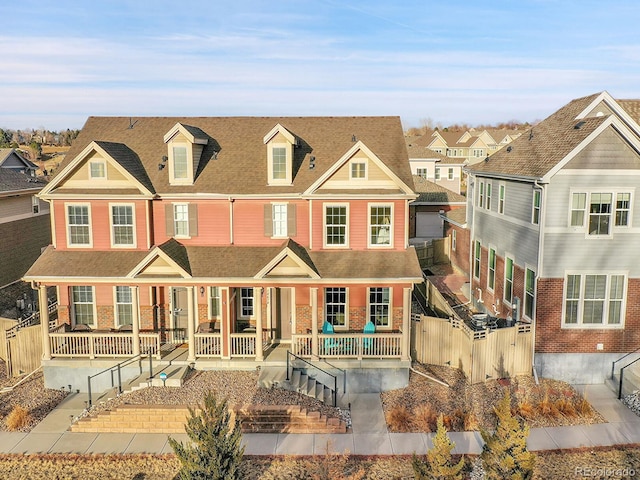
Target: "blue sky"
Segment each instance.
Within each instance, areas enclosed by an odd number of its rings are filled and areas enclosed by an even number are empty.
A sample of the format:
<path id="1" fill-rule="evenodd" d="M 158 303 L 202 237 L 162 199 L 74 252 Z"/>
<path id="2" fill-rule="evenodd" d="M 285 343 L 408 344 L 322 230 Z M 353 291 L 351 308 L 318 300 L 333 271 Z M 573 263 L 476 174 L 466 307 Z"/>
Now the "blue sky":
<path id="1" fill-rule="evenodd" d="M 406 128 L 419 125 L 427 117 L 446 125 L 457 121 L 473 124 L 512 120 L 531 121 L 545 117 L 573 98 L 608 89 L 615 98 L 640 98 L 640 38 L 637 25 L 640 18 L 640 2 L 589 0 L 414 1 L 292 0 L 275 1 L 166 0 L 19 0 L 0 3 L 2 67 L 0 71 L 0 128 L 80 128 L 89 115 L 159 116 L 400 115 Z"/>

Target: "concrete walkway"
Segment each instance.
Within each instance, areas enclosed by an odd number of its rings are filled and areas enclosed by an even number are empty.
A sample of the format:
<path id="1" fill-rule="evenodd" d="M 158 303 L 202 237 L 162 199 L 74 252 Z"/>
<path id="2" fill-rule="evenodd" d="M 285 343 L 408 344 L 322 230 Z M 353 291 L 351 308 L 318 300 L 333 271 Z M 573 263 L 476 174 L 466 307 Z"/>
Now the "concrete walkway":
<path id="1" fill-rule="evenodd" d="M 423 454 L 432 447 L 432 433 L 389 433 L 386 428 L 379 394 L 348 394 L 344 400 L 351 403 L 352 419 L 352 432 L 345 434 L 244 434 L 243 439 L 246 455 L 312 455 L 330 452 L 341 453 L 345 451 L 358 455 L 382 455 Z M 28 434 L 20 433 L 0 432 L 0 453 L 81 453 L 94 454 L 147 453 L 173 453 L 165 434 L 144 434 L 71 433 L 66 431 L 72 419 L 83 411 L 86 394 L 72 395 L 68 397 Z M 640 443 L 640 418 L 624 406 L 605 385 L 575 386 L 605 418 L 610 423 L 582 426 L 539 428 L 531 429 L 527 444 L 530 450 L 534 451 L 631 444 Z M 449 436 L 455 444 L 455 453 L 481 453 L 483 443 L 479 432 L 450 432 Z M 186 434 L 171 435 L 179 441 L 187 441 Z"/>

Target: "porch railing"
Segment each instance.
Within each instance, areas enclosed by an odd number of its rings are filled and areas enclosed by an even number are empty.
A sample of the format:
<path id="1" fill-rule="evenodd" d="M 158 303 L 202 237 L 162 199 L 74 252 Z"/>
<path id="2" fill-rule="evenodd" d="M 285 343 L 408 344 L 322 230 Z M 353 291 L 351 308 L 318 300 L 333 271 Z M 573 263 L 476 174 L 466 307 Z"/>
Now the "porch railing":
<path id="1" fill-rule="evenodd" d="M 318 334 L 318 354 L 320 358 L 402 358 L 402 333 L 380 333 L 370 334 L 356 333 L 346 334 Z M 312 357 L 312 335 L 292 335 L 292 347 L 293 353 L 301 357 Z"/>
<path id="2" fill-rule="evenodd" d="M 89 333 L 67 332 L 65 333 L 50 333 L 51 351 L 53 357 L 87 357 L 91 359 L 101 357 L 124 357 L 133 355 L 133 333 Z M 160 358 L 160 334 L 156 332 L 140 333 L 140 351 L 149 352 L 156 358 Z"/>
<path id="3" fill-rule="evenodd" d="M 221 349 L 222 345 L 222 335 L 219 333 L 195 333 L 195 353 L 196 357 L 221 357 L 222 351 Z"/>
<path id="4" fill-rule="evenodd" d="M 256 333 L 230 333 L 231 347 L 231 357 L 251 357 L 255 355 L 255 349 Z"/>

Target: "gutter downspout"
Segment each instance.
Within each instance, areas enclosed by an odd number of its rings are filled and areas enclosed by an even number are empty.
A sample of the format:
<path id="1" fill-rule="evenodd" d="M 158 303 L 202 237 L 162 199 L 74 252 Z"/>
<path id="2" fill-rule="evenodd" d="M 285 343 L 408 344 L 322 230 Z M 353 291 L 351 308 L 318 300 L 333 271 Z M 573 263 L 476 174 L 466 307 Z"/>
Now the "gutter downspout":
<path id="1" fill-rule="evenodd" d="M 539 384 L 538 376 L 535 366 L 536 329 L 537 320 L 535 319 L 537 312 L 536 306 L 538 298 L 537 291 L 538 280 L 541 276 L 542 256 L 544 244 L 544 227 L 546 219 L 546 206 L 547 190 L 544 185 L 538 184 L 539 180 L 537 178 L 534 182 L 534 188 L 539 189 L 541 192 L 540 218 L 539 227 L 538 252 L 534 288 L 534 296 L 535 300 L 532 322 L 532 370 L 536 384 Z M 526 300 L 526 278 L 525 280 L 525 302 Z"/>

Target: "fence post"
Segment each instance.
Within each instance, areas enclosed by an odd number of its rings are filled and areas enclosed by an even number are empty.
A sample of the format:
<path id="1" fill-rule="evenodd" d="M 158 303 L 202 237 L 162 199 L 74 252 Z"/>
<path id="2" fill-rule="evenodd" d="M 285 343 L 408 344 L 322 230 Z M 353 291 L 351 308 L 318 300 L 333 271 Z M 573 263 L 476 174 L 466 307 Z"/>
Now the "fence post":
<path id="1" fill-rule="evenodd" d="M 121 369 L 120 362 L 117 367 L 118 379 L 118 390 L 120 394 L 122 393 L 121 374 Z"/>
<path id="2" fill-rule="evenodd" d="M 88 376 L 88 406 L 91 407 L 92 405 L 92 401 L 91 382 L 91 376 Z"/>
<path id="3" fill-rule="evenodd" d="M 152 351 L 151 347 L 148 351 L 149 363 L 149 380 L 152 380 L 153 376 L 152 365 Z"/>

